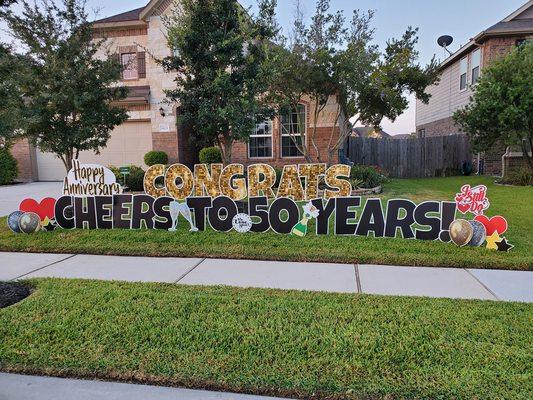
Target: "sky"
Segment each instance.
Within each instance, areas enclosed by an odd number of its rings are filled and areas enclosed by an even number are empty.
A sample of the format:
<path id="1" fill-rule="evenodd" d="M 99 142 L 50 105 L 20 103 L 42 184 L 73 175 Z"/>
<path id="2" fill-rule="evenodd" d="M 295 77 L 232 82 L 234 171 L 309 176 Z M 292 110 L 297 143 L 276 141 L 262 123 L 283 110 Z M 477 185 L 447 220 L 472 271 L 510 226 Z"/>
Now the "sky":
<path id="1" fill-rule="evenodd" d="M 444 51 L 435 43 L 438 37 L 445 34 L 453 36 L 455 40 L 449 48 L 453 52 L 480 32 L 498 22 L 524 4 L 527 0 L 331 0 L 331 11 L 343 10 L 349 20 L 353 9 L 368 10 L 375 10 L 374 24 L 376 45 L 384 46 L 388 38 L 400 36 L 408 26 L 419 27 L 419 42 L 420 62 L 425 64 L 435 55 L 442 60 L 446 58 Z M 87 0 L 88 8 L 98 11 L 98 16 L 102 18 L 147 5 L 148 0 Z M 395 122 L 386 120 L 382 121 L 383 130 L 391 134 L 402 134 L 415 132 L 415 100 L 411 97 L 410 106 Z M 294 14 L 294 0 L 278 0 L 277 16 L 281 26 L 287 33 L 290 29 Z M 305 17 L 310 18 L 314 12 L 315 0 L 302 0 Z M 257 0 L 240 0 L 242 5 L 254 8 Z"/>

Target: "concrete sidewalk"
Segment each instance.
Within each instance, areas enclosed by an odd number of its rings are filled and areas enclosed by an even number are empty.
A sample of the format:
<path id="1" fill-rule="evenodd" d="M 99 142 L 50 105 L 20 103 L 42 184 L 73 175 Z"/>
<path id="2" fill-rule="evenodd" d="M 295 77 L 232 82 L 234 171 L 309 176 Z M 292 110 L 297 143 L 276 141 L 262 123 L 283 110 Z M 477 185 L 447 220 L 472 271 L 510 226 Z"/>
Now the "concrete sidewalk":
<path id="1" fill-rule="evenodd" d="M 348 293 L 361 293 L 385 295 L 412 296 L 533 302 L 533 272 L 442 268 L 382 266 L 378 265 L 338 264 L 233 260 L 186 258 L 159 258 L 53 254 L 0 253 L 0 280 L 12 280 L 42 277 L 72 278 L 140 282 L 163 282 L 190 285 L 219 285 Z"/>
<path id="2" fill-rule="evenodd" d="M 131 384 L 56 378 L 0 373 L 0 400 L 52 400 L 65 399 L 88 400 L 100 399 L 111 400 L 240 400 L 277 400 L 272 397 L 267 397 L 227 393 L 205 391 Z"/>

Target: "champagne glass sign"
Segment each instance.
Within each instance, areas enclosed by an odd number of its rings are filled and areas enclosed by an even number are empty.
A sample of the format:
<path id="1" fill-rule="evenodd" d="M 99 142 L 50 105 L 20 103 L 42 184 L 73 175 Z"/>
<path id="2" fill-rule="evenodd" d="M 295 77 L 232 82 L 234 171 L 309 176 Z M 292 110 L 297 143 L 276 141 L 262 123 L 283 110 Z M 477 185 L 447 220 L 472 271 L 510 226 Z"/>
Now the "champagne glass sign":
<path id="1" fill-rule="evenodd" d="M 176 201 L 172 201 L 169 205 L 169 209 L 172 222 L 172 226 L 168 231 L 174 232 L 177 230 L 178 218 L 180 214 L 186 219 L 190 226 L 190 232 L 197 232 L 198 230 L 193 221 L 192 213 L 186 203 L 180 203 Z"/>
<path id="2" fill-rule="evenodd" d="M 178 217 L 180 213 L 180 203 L 176 201 L 172 201 L 169 205 L 169 209 L 172 221 L 172 227 L 168 229 L 171 232 L 175 232 L 177 229 Z"/>

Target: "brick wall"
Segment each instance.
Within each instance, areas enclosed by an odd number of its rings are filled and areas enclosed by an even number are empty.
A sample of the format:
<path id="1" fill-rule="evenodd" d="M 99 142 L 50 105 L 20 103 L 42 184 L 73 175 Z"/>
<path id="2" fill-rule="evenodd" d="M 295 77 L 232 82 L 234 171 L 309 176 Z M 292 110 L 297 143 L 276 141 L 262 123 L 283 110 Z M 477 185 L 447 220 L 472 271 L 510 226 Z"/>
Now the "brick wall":
<path id="1" fill-rule="evenodd" d="M 273 156 L 270 158 L 248 158 L 248 147 L 247 143 L 239 142 L 234 144 L 232 156 L 232 162 L 247 165 L 259 163 L 265 163 L 277 167 L 281 167 L 290 164 L 308 163 L 304 157 L 281 157 L 281 139 L 278 121 L 274 121 L 274 125 L 272 142 L 272 150 Z M 328 161 L 328 147 L 332 129 L 331 127 L 318 127 L 317 129 L 315 141 L 320 150 L 320 162 L 324 163 Z M 310 141 L 310 136 L 312 133 L 312 128 L 308 127 L 307 133 L 308 137 L 308 148 L 313 161 L 317 162 L 317 155 Z M 335 137 L 333 141 L 333 145 L 338 137 L 340 131 L 337 127 L 334 133 Z M 334 164 L 339 162 L 337 151 L 332 162 Z"/>
<path id="2" fill-rule="evenodd" d="M 503 144 L 495 144 L 490 150 L 485 152 L 482 158 L 484 161 L 484 175 L 495 175 L 499 176 L 502 172 L 502 156 L 506 151 L 506 146 Z"/>
<path id="3" fill-rule="evenodd" d="M 163 151 L 167 154 L 169 159 L 169 163 L 174 163 L 178 162 L 178 139 L 177 132 L 152 132 L 152 147 L 154 151 Z"/>
<path id="4" fill-rule="evenodd" d="M 17 161 L 19 173 L 16 181 L 25 182 L 30 182 L 36 179 L 36 175 L 35 152 L 26 139 L 22 139 L 24 140 L 17 141 L 13 146 L 10 151 Z"/>
<path id="5" fill-rule="evenodd" d="M 503 57 L 509 53 L 511 49 L 515 44 L 517 39 L 523 39 L 525 36 L 510 36 L 512 37 L 492 38 L 485 41 L 482 46 L 483 58 L 482 63 L 484 68 L 488 66 L 495 61 Z"/>
<path id="6" fill-rule="evenodd" d="M 530 166 L 529 165 L 525 157 L 517 155 L 513 155 L 509 157 L 506 157 L 504 160 L 506 174 L 510 171 L 512 170 L 524 168 L 528 168 Z"/>
<path id="7" fill-rule="evenodd" d="M 460 127 L 456 125 L 452 117 L 445 118 L 435 121 L 417 126 L 417 135 L 421 129 L 425 129 L 425 137 L 444 136 L 462 133 Z"/>

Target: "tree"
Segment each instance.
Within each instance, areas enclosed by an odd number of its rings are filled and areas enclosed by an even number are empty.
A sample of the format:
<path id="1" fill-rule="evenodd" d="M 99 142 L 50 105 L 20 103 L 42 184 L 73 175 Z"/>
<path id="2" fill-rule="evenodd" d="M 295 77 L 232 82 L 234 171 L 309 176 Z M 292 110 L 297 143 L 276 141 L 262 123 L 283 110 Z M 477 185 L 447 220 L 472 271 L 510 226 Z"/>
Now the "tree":
<path id="1" fill-rule="evenodd" d="M 26 65 L 21 57 L 13 54 L 11 47 L 0 45 L 0 147 L 4 147 L 9 148 L 15 139 L 20 135 L 21 121 L 21 111 L 24 105 L 23 100 L 23 95 L 20 85 L 21 78 L 26 70 Z"/>
<path id="2" fill-rule="evenodd" d="M 24 50 L 19 56 L 24 59 L 26 67 L 19 81 L 19 87 L 24 98 L 20 111 L 22 135 L 43 151 L 52 153 L 61 159 L 67 171 L 71 169 L 73 159 L 77 158 L 80 152 L 88 150 L 98 153 L 106 145 L 112 130 L 127 119 L 126 109 L 113 104 L 126 97 L 127 89 L 113 85 L 120 79 L 121 67 L 116 59 L 105 52 L 102 40 L 93 40 L 91 27 L 87 19 L 84 0 L 64 0 L 58 5 L 45 0 L 31 4 L 25 1 L 20 2 L 22 10 L 19 15 L 9 10 L 2 15 L 13 38 L 19 42 Z"/>
<path id="3" fill-rule="evenodd" d="M 495 143 L 501 142 L 508 146 L 518 145 L 522 150 L 524 157 L 527 161 L 530 169 L 533 169 L 533 161 L 531 155 L 533 148 L 533 44 L 529 43 L 514 49 L 505 57 L 495 62 L 485 69 L 474 89 L 474 93 L 469 104 L 454 114 L 454 119 L 470 137 L 473 147 L 480 152 L 489 150 Z"/>
<path id="4" fill-rule="evenodd" d="M 7 7 L 17 2 L 15 1 L 17 0 L 0 0 L 0 8 Z"/>
<path id="5" fill-rule="evenodd" d="M 330 13 L 330 0 L 319 0 L 310 26 L 306 27 L 301 16 L 297 14 L 295 22 L 295 40 L 287 51 L 293 54 L 292 61 L 293 65 L 281 65 L 274 70 L 280 72 L 272 77 L 281 90 L 275 92 L 282 97 L 278 104 L 291 103 L 303 93 L 309 96 L 316 105 L 315 113 L 312 117 L 313 127 L 309 140 L 296 143 L 308 161 L 313 159 L 312 154 L 306 146 L 313 146 L 316 161 L 322 161 L 319 147 L 316 143 L 316 127 L 318 116 L 332 96 L 336 101 L 335 122 L 329 139 L 327 161 L 331 163 L 335 155 L 343 145 L 352 130 L 352 117 L 357 122 L 378 126 L 384 118 L 395 119 L 408 107 L 408 94 L 415 94 L 417 98 L 427 102 L 429 97 L 425 92 L 425 88 L 438 80 L 437 65 L 434 59 L 424 67 L 417 63 L 418 53 L 415 48 L 418 40 L 417 30 L 409 27 L 401 38 L 389 40 L 383 52 L 372 43 L 374 30 L 370 27 L 374 12 L 362 13 L 355 9 L 348 28 L 345 27 L 345 19 L 342 13 Z"/>
<path id="6" fill-rule="evenodd" d="M 224 163 L 229 164 L 232 158 L 232 147 L 235 141 L 246 141 L 255 128 L 256 124 L 272 117 L 273 109 L 265 99 L 267 77 L 268 73 L 264 66 L 271 47 L 270 41 L 276 36 L 278 30 L 274 21 L 276 0 L 259 0 L 259 12 L 257 16 L 251 15 L 234 0 L 183 0 L 165 22 L 168 32 L 168 43 L 174 54 L 161 62 L 167 72 L 177 72 L 175 89 L 167 91 L 168 100 L 179 103 L 179 122 L 186 124 L 191 128 L 193 139 L 203 145 L 216 144 L 221 150 Z"/>
<path id="7" fill-rule="evenodd" d="M 0 43 L 0 147 L 9 147 L 17 133 L 17 122 L 20 118 L 19 112 L 22 99 L 18 84 L 18 78 L 23 65 L 18 57 L 13 55 L 11 47 Z M 0 0 L 0 16 L 2 12 L 2 8 L 7 7 L 14 3 L 14 0 Z"/>

